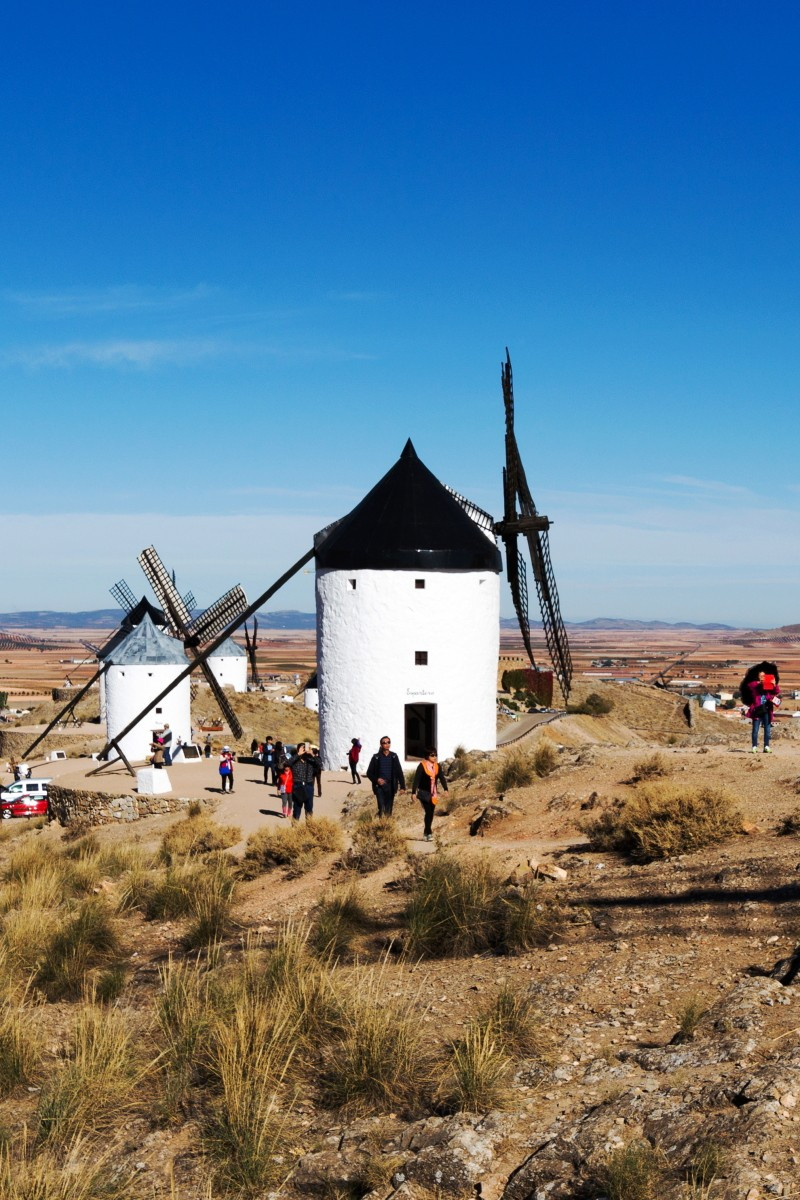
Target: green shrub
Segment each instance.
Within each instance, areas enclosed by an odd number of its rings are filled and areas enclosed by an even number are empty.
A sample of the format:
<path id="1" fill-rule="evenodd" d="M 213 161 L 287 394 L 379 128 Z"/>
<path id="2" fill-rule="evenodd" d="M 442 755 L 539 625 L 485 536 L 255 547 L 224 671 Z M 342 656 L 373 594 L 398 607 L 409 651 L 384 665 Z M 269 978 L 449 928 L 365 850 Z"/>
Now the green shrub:
<path id="1" fill-rule="evenodd" d="M 567 705 L 567 713 L 584 715 L 599 716 L 607 714 L 613 710 L 614 706 L 613 700 L 609 697 L 600 695 L 599 693 L 594 692 L 589 694 L 583 702 L 575 705 Z"/>
<path id="2" fill-rule="evenodd" d="M 707 785 L 684 787 L 674 784 L 656 783 L 638 787 L 633 795 L 583 826 L 594 849 L 605 851 L 614 850 L 626 854 L 635 861 L 646 862 L 692 852 L 722 841 L 741 830 L 741 816 L 732 797 L 725 790 Z"/>

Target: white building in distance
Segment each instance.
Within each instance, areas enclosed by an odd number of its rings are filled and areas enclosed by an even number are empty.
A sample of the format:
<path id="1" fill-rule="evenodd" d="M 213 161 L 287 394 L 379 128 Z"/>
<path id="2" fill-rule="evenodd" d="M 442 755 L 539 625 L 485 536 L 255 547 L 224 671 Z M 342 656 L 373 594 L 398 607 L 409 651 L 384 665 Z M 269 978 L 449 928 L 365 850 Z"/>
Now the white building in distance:
<path id="1" fill-rule="evenodd" d="M 149 615 L 145 614 L 140 622 L 105 658 L 109 665 L 105 673 L 106 721 L 108 741 L 112 740 L 171 682 L 187 667 L 187 660 L 182 643 L 157 629 Z M 141 762 L 149 757 L 154 733 L 169 723 L 173 736 L 171 745 L 176 746 L 178 738 L 188 742 L 191 734 L 190 681 L 188 676 L 156 706 L 152 706 L 146 714 L 122 740 L 121 749 L 130 762 Z"/>
<path id="2" fill-rule="evenodd" d="M 207 661 L 213 674 L 222 687 L 231 687 L 237 692 L 246 692 L 247 688 L 248 665 L 246 651 L 234 641 L 232 637 L 228 637 Z"/>
<path id="3" fill-rule="evenodd" d="M 380 736 L 388 735 L 402 762 L 413 765 L 431 745 L 437 747 L 441 759 L 451 756 L 457 746 L 487 750 L 496 748 L 496 698 L 499 643 L 499 578 L 501 559 L 490 523 L 484 528 L 420 461 L 409 439 L 399 460 L 347 516 L 315 537 L 320 747 L 325 769 L 342 767 L 353 737 L 361 739 L 366 761 L 379 747 Z"/>

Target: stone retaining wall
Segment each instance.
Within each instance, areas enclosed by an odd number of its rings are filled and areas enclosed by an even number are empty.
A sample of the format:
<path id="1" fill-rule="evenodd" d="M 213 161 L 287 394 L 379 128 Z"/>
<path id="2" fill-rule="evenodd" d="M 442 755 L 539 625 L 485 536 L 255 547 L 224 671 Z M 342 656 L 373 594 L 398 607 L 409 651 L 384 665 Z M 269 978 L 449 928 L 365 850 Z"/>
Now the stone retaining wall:
<path id="1" fill-rule="evenodd" d="M 191 803 L 198 803 L 205 807 L 212 808 L 216 806 L 216 801 L 184 797 L 163 796 L 115 795 L 71 788 L 50 784 L 48 788 L 51 816 L 64 826 L 76 821 L 88 825 L 112 824 L 121 821 L 131 822 L 141 818 L 186 810 Z"/>

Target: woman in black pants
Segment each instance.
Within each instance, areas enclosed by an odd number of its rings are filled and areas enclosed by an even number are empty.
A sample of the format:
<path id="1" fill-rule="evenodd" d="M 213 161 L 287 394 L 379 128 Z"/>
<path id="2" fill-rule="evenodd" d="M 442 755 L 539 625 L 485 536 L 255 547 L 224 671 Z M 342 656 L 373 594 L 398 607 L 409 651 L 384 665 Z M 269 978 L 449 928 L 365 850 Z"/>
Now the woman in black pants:
<path id="1" fill-rule="evenodd" d="M 417 796 L 424 811 L 424 841 L 432 841 L 432 824 L 436 803 L 441 792 L 448 790 L 447 782 L 441 767 L 438 762 L 437 752 L 435 748 L 429 748 L 424 759 L 420 763 L 417 768 L 412 789 L 412 796 Z"/>

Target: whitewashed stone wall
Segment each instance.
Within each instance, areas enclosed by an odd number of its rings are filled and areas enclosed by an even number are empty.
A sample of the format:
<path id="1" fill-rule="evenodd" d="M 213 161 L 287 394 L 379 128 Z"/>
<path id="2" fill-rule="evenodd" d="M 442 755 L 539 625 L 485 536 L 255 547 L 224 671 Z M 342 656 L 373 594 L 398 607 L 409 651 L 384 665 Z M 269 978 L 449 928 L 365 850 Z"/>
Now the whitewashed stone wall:
<path id="1" fill-rule="evenodd" d="M 361 738 L 363 767 L 386 733 L 402 760 L 405 755 L 405 706 L 414 702 L 437 705 L 437 741 L 440 758 L 449 757 L 460 743 L 468 749 L 490 750 L 496 748 L 496 687 L 499 644 L 499 576 L 492 572 L 429 571 L 319 570 L 316 577 L 320 745 L 324 768 L 333 769 L 344 765 L 352 737 Z M 415 666 L 415 650 L 428 652 L 428 666 Z M 424 580 L 425 588 L 414 586 L 417 579 Z"/>
<path id="2" fill-rule="evenodd" d="M 109 740 L 122 729 L 185 668 L 179 664 L 122 666 L 112 665 L 106 673 L 106 724 Z M 143 762 L 150 754 L 152 730 L 168 722 L 173 735 L 172 744 L 174 748 L 180 736 L 184 741 L 191 741 L 190 684 L 188 676 L 159 704 L 160 714 L 152 706 L 146 715 L 122 741 L 122 751 L 131 762 Z"/>
<path id="3" fill-rule="evenodd" d="M 237 656 L 213 656 L 208 659 L 208 664 L 214 676 L 223 687 L 231 687 L 237 692 L 245 692 L 247 688 L 248 660 L 245 655 Z"/>

